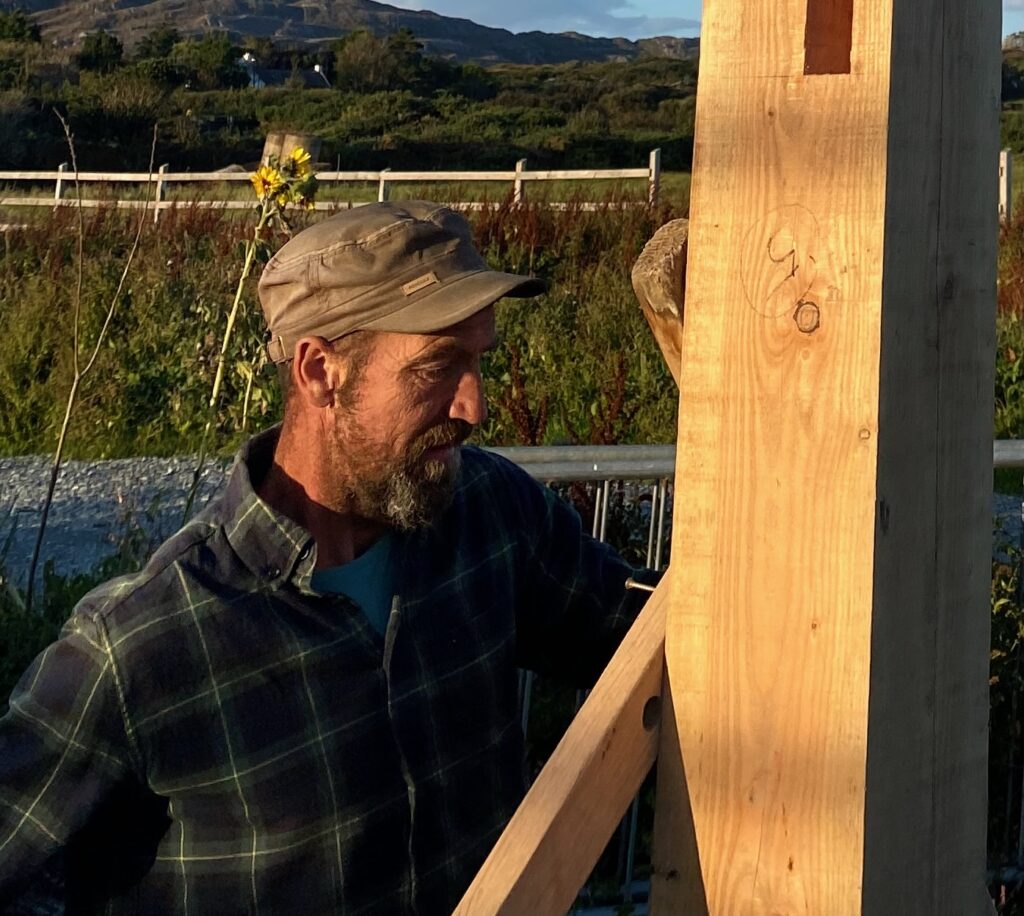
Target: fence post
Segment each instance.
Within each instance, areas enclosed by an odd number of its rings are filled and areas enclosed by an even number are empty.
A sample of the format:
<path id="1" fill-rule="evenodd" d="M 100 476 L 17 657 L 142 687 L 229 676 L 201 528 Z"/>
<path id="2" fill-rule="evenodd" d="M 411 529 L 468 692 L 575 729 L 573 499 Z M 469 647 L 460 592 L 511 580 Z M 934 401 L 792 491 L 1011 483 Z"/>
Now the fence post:
<path id="1" fill-rule="evenodd" d="M 523 201 L 525 197 L 524 189 L 524 182 L 521 174 L 526 170 L 527 161 L 525 158 L 517 161 L 515 167 L 516 177 L 514 181 L 513 196 L 513 205 L 520 205 Z"/>
<path id="2" fill-rule="evenodd" d="M 62 200 L 64 176 L 68 171 L 68 163 L 64 162 L 59 165 L 57 171 L 57 176 L 55 190 L 55 206 L 59 206 L 59 202 Z"/>
<path id="3" fill-rule="evenodd" d="M 1001 224 L 1008 224 L 1012 217 L 1012 152 L 1009 148 L 1000 151 L 999 171 L 1000 187 L 999 196 L 999 219 Z"/>
<path id="4" fill-rule="evenodd" d="M 380 171 L 378 194 L 378 202 L 386 202 L 389 198 L 389 189 L 386 175 L 392 170 L 390 168 L 386 168 Z"/>
<path id="5" fill-rule="evenodd" d="M 660 193 L 661 167 L 661 151 L 659 147 L 651 151 L 649 159 L 649 191 L 648 200 L 649 204 L 652 208 L 658 205 Z"/>
<path id="6" fill-rule="evenodd" d="M 159 168 L 155 187 L 154 206 L 154 223 L 158 222 L 161 208 L 161 203 L 164 199 L 165 193 L 165 185 L 163 177 L 168 168 L 168 164 L 164 163 Z"/>

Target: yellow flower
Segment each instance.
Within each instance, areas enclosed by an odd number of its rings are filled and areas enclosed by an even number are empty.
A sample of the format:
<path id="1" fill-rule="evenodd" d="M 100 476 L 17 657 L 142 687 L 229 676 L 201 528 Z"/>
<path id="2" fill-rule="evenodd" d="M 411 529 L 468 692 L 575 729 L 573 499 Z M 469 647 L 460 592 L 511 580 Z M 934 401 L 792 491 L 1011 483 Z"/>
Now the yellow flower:
<path id="1" fill-rule="evenodd" d="M 277 193 L 285 184 L 285 179 L 279 170 L 271 166 L 262 165 L 249 177 L 258 198 L 263 199 Z"/>
<path id="2" fill-rule="evenodd" d="M 310 162 L 311 158 L 310 153 L 301 147 L 295 147 L 290 154 L 291 167 L 294 171 L 295 175 L 300 178 L 304 177 L 311 172 L 311 166 Z"/>

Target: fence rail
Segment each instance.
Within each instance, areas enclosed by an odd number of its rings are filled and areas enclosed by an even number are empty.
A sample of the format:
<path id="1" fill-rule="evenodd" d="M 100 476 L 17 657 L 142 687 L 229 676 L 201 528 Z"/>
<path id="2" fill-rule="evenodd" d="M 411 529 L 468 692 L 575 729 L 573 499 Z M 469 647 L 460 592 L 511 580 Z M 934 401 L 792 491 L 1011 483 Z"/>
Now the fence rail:
<path id="1" fill-rule="evenodd" d="M 661 150 L 651 150 L 647 168 L 565 170 L 527 170 L 525 159 L 519 160 L 511 171 L 402 171 L 387 169 L 372 171 L 322 171 L 315 173 L 319 182 L 335 184 L 358 182 L 377 182 L 377 201 L 388 201 L 393 186 L 402 183 L 458 183 L 491 182 L 510 183 L 514 204 L 526 200 L 526 183 L 552 181 L 643 180 L 647 182 L 647 204 L 656 206 L 660 198 L 661 175 Z M 74 172 L 65 162 L 56 170 L 18 170 L 0 171 L 0 182 L 32 182 L 38 184 L 54 183 L 54 197 L 0 196 L 0 206 L 57 206 L 78 205 L 79 200 L 66 197 L 67 185 L 76 181 L 81 184 L 131 184 L 152 188 L 146 199 L 130 200 L 83 199 L 80 205 L 90 208 L 112 206 L 123 209 L 153 208 L 155 220 L 162 210 L 176 206 L 177 202 L 165 199 L 169 185 L 249 181 L 249 171 L 171 172 L 166 164 L 153 173 L 109 172 Z M 200 207 L 230 209 L 248 209 L 253 205 L 250 201 L 201 200 L 193 202 Z M 315 204 L 315 209 L 328 211 L 362 205 L 348 201 L 322 201 Z M 479 206 L 473 202 L 461 206 Z"/>

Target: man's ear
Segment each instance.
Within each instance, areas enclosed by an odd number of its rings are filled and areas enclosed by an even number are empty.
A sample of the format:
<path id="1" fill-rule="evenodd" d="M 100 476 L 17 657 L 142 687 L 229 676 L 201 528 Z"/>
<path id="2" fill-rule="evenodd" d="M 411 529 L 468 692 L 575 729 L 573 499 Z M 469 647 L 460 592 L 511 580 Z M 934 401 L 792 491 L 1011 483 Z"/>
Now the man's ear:
<path id="1" fill-rule="evenodd" d="M 324 337 L 302 337 L 296 344 L 292 370 L 292 389 L 304 402 L 313 407 L 323 408 L 332 406 L 334 402 L 334 393 L 344 383 L 346 372 L 344 361 L 336 358 L 329 342 Z"/>

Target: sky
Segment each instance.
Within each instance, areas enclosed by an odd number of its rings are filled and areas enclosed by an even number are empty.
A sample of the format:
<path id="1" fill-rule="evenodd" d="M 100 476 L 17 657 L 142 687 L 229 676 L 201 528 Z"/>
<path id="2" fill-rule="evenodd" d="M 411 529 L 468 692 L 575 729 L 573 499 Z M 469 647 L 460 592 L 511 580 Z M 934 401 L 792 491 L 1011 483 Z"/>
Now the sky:
<path id="1" fill-rule="evenodd" d="M 700 0 L 520 0 L 514 3 L 495 3 L 490 0 L 386 0 L 391 5 L 411 9 L 429 9 L 439 14 L 470 19 L 483 25 L 505 28 L 515 32 L 535 30 L 551 32 L 576 31 L 593 36 L 637 38 L 667 35 L 689 37 L 699 34 Z M 1003 0 L 1003 35 L 1024 30 L 1024 0 Z"/>

